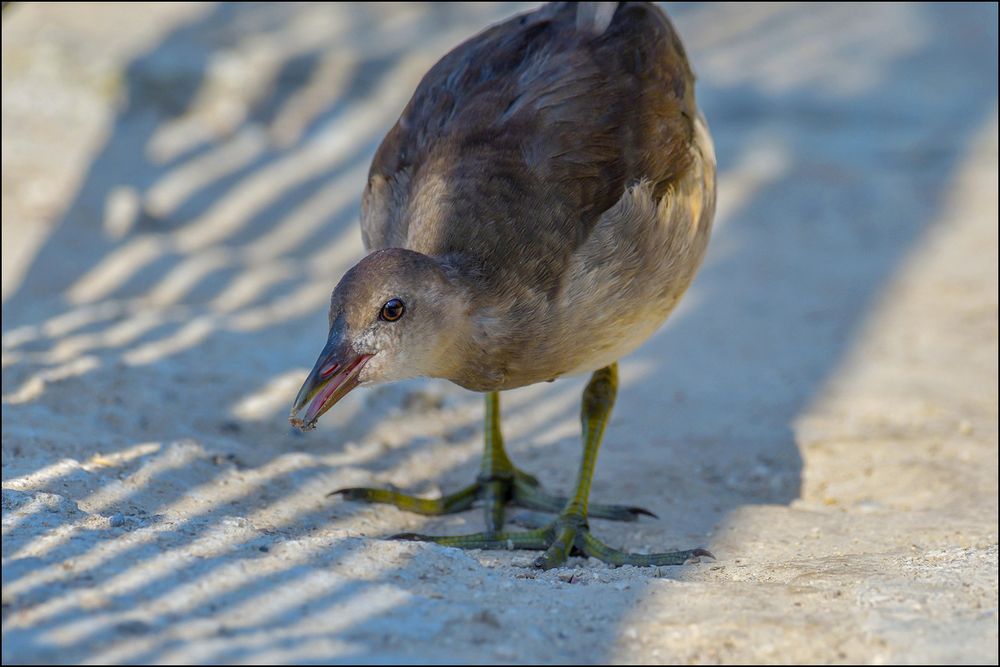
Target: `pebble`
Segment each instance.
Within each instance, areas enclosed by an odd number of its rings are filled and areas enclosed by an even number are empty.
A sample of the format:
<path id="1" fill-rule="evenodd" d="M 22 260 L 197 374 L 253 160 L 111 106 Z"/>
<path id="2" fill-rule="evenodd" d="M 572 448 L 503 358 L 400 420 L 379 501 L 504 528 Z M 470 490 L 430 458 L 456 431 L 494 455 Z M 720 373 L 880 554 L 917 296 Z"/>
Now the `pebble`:
<path id="1" fill-rule="evenodd" d="M 147 634 L 152 631 L 153 627 L 143 621 L 135 620 L 129 620 L 116 625 L 115 628 L 119 633 L 130 635 L 140 635 Z"/>
<path id="2" fill-rule="evenodd" d="M 472 616 L 473 621 L 499 629 L 502 625 L 497 616 L 490 611 L 484 609 Z"/>

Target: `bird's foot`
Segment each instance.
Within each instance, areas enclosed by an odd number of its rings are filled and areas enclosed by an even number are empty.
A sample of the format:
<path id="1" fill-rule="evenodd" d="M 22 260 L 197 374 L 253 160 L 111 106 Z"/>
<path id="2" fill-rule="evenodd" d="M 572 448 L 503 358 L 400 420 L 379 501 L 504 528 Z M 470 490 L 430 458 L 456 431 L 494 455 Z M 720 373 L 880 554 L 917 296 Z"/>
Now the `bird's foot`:
<path id="1" fill-rule="evenodd" d="M 433 542 L 445 546 L 467 549 L 510 549 L 541 550 L 545 552 L 533 561 L 533 567 L 549 569 L 563 565 L 570 555 L 582 555 L 596 558 L 613 566 L 630 565 L 643 566 L 682 565 L 690 559 L 703 556 L 715 558 L 710 552 L 701 548 L 655 554 L 632 554 L 614 549 L 604 544 L 591 535 L 585 517 L 573 514 L 561 514 L 555 521 L 543 528 L 526 532 L 486 533 L 458 536 L 432 536 L 413 533 L 396 534 L 393 539 Z"/>
<path id="2" fill-rule="evenodd" d="M 342 495 L 346 500 L 393 505 L 400 509 L 424 515 L 441 515 L 460 512 L 470 508 L 479 496 L 481 485 L 477 482 L 455 493 L 435 499 L 422 498 L 400 493 L 390 489 L 384 489 L 361 487 L 344 488 L 329 493 L 327 496 Z"/>
<path id="3" fill-rule="evenodd" d="M 567 498 L 545 493 L 536 477 L 515 468 L 511 473 L 490 476 L 480 475 L 476 482 L 455 493 L 435 499 L 420 498 L 387 489 L 357 487 L 337 490 L 327 495 L 340 495 L 349 500 L 393 505 L 400 509 L 426 515 L 442 515 L 464 511 L 480 500 L 484 506 L 487 534 L 496 534 L 503 528 L 505 507 L 512 506 L 549 513 L 559 513 L 567 506 Z M 588 514 L 593 517 L 621 521 L 635 521 L 642 515 L 657 517 L 651 511 L 635 506 L 593 504 Z"/>
<path id="4" fill-rule="evenodd" d="M 539 482 L 533 477 L 520 471 L 516 471 L 512 504 L 527 509 L 556 514 L 560 513 L 567 507 L 568 498 L 549 494 L 542 489 Z M 591 504 L 589 510 L 589 517 L 628 522 L 636 521 L 642 515 L 658 518 L 654 513 L 642 507 L 610 504 Z"/>

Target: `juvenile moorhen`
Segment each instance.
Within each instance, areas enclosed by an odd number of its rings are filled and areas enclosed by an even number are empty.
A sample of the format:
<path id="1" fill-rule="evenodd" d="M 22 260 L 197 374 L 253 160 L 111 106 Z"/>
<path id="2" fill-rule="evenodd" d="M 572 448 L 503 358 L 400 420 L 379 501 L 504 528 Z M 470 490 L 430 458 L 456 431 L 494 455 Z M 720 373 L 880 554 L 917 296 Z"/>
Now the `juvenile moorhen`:
<path id="1" fill-rule="evenodd" d="M 448 53 L 428 72 L 375 155 L 362 203 L 361 228 L 369 255 L 348 271 L 332 292 L 327 342 L 294 403 L 291 422 L 308 430 L 325 411 L 358 385 L 423 376 L 444 378 L 486 396 L 485 454 L 476 483 L 441 499 L 421 499 L 386 490 L 353 487 L 336 492 L 351 500 L 391 504 L 426 515 L 463 511 L 479 500 L 485 505 L 485 531 L 476 535 L 442 537 L 412 534 L 396 536 L 465 548 L 516 548 L 544 550 L 534 565 L 551 569 L 576 552 L 616 565 L 668 565 L 709 553 L 702 549 L 647 555 L 625 553 L 606 546 L 589 533 L 587 516 L 631 521 L 648 512 L 637 507 L 587 504 L 601 438 L 617 393 L 617 359 L 633 351 L 660 327 L 691 283 L 706 251 L 715 208 L 715 157 L 709 130 L 695 103 L 694 79 L 678 34 L 663 11 L 651 3 L 555 3 L 491 27 Z M 574 494 L 565 499 L 544 492 L 535 478 L 513 466 L 502 445 L 498 392 L 582 372 L 593 372 L 582 398 L 583 457 Z M 558 514 L 550 525 L 526 532 L 503 532 L 504 508 L 509 504 Z"/>

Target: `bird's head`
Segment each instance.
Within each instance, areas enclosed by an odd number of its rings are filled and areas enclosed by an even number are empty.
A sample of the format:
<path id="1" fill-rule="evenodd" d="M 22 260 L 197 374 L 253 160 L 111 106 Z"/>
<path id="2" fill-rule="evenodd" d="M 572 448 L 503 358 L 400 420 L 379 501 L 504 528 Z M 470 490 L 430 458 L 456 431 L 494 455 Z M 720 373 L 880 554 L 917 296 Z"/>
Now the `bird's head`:
<path id="1" fill-rule="evenodd" d="M 371 253 L 346 273 L 332 293 L 329 315 L 329 333 L 323 349 L 295 399 L 290 418 L 292 424 L 304 430 L 313 429 L 319 417 L 359 384 L 392 381 L 421 376 L 446 377 L 456 361 L 468 320 L 468 303 L 463 291 L 448 275 L 445 269 L 437 260 L 417 252 L 399 248 L 391 248 Z M 302 418 L 296 417 L 305 408 Z"/>

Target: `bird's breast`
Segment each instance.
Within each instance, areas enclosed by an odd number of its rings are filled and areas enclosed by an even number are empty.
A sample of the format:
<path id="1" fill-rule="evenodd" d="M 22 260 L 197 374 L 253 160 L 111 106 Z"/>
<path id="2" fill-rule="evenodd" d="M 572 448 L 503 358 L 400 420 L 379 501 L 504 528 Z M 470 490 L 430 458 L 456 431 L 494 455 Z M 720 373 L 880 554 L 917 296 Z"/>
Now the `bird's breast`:
<path id="1" fill-rule="evenodd" d="M 546 290 L 537 285 L 523 284 L 510 288 L 506 300 L 482 314 L 479 330 L 482 334 L 482 375 L 502 390 L 603 368 L 635 350 L 663 324 L 691 283 L 706 253 L 715 209 L 715 155 L 706 123 L 698 116 L 691 168 L 659 199 L 648 183 L 640 182 L 627 189 L 615 205 L 602 214 L 590 237 L 559 268 L 561 277 L 559 290 Z"/>

